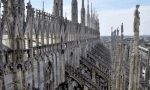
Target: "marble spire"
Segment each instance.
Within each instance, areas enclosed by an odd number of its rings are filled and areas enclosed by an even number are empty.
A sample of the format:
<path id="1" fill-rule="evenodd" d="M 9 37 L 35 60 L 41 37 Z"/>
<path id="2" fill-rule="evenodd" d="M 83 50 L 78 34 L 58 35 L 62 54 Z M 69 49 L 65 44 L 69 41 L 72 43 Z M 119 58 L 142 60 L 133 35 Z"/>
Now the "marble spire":
<path id="1" fill-rule="evenodd" d="M 81 24 L 84 25 L 85 25 L 85 9 L 84 4 L 84 0 L 82 0 L 82 4 L 81 13 Z"/>
<path id="2" fill-rule="evenodd" d="M 72 0 L 72 20 L 74 23 L 78 23 L 78 4 L 77 0 Z"/>
<path id="3" fill-rule="evenodd" d="M 89 4 L 89 0 L 88 0 L 87 5 L 87 26 L 90 26 L 90 13 Z"/>
<path id="4" fill-rule="evenodd" d="M 134 26 L 133 24 L 134 28 L 134 37 L 133 50 L 130 63 L 130 70 L 129 85 L 129 90 L 139 90 L 139 79 L 140 75 L 139 77 L 140 70 L 139 72 L 140 68 L 140 64 L 139 53 L 139 33 L 140 19 L 140 15 L 138 14 L 140 14 L 139 10 L 138 10 L 140 6 L 138 5 L 136 5 L 136 7 L 134 15 Z"/>
<path id="5" fill-rule="evenodd" d="M 54 0 L 53 4 L 54 2 L 53 9 L 53 15 L 56 16 L 63 17 L 63 0 Z"/>

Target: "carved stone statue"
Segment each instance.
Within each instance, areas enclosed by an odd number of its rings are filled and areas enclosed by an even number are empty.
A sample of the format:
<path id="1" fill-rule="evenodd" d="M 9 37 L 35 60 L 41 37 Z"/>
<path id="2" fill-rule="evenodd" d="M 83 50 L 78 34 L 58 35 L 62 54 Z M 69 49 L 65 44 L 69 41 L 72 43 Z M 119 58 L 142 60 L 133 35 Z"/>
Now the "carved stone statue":
<path id="1" fill-rule="evenodd" d="M 140 20 L 140 13 L 138 9 L 139 9 L 140 5 L 136 5 L 136 9 L 134 13 L 134 32 L 139 32 Z"/>

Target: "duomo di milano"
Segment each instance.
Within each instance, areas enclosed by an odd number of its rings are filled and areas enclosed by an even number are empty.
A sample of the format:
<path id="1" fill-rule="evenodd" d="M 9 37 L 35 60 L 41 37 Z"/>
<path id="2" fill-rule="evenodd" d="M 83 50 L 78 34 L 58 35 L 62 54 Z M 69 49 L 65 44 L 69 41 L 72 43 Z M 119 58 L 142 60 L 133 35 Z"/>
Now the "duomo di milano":
<path id="1" fill-rule="evenodd" d="M 136 6 L 134 24 L 134 36 L 133 41 L 130 45 L 125 43 L 123 32 L 123 23 L 121 26 L 121 36 L 119 36 L 119 30 L 112 31 L 111 40 L 111 49 L 106 48 L 102 43 L 100 39 L 99 21 L 98 16 L 93 10 L 89 10 L 89 0 L 87 6 L 87 12 L 85 9 L 84 0 L 82 0 L 81 17 L 78 17 L 78 4 L 77 0 L 72 0 L 71 6 L 72 10 L 71 11 L 72 19 L 71 21 L 64 17 L 63 16 L 63 0 L 53 0 L 53 13 L 51 14 L 44 12 L 44 6 L 42 10 L 38 10 L 32 7 L 30 0 L 25 7 L 25 0 L 0 0 L 0 90 L 150 90 L 150 86 L 149 82 L 150 78 L 150 58 L 149 49 L 141 47 L 139 47 L 139 34 L 140 18 L 138 9 L 139 5 Z M 144 79 L 142 69 L 144 68 L 146 73 Z M 78 23 L 78 18 L 81 18 L 81 23 Z M 2 7 L 4 9 L 1 11 Z"/>

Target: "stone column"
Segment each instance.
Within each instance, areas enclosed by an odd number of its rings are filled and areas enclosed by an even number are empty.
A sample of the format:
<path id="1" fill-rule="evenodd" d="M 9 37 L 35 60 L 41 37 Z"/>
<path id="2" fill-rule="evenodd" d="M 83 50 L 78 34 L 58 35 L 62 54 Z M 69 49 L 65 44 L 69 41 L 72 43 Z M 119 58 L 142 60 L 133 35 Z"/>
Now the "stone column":
<path id="1" fill-rule="evenodd" d="M 58 24 L 56 21 L 55 24 L 53 32 L 53 42 L 55 45 L 57 38 L 57 33 L 56 30 L 57 32 L 56 24 Z"/>
<path id="2" fill-rule="evenodd" d="M 4 82 L 5 84 L 4 79 L 4 74 L 2 74 L 2 76 L 0 78 L 0 90 L 5 90 L 5 85 Z"/>
<path id="3" fill-rule="evenodd" d="M 145 77 L 146 85 L 146 89 L 144 90 L 149 90 L 150 89 L 149 85 L 150 75 L 150 48 L 148 54 L 148 59 L 146 67 L 146 79 Z"/>
<path id="4" fill-rule="evenodd" d="M 1 51 L 2 49 L 2 38 L 3 34 L 1 28 L 2 30 L 1 25 L 1 0 L 0 1 L 0 61 L 1 59 L 0 63 L 2 63 L 3 60 Z M 0 72 L 2 75 L 0 77 L 0 90 L 3 90 L 3 72 Z"/>
<path id="5" fill-rule="evenodd" d="M 3 80 L 0 76 L 0 90 L 3 90 Z"/>
<path id="6" fill-rule="evenodd" d="M 46 25 L 45 20 L 45 12 L 42 11 L 41 13 L 42 15 L 42 22 L 39 24 L 42 24 L 40 28 L 41 29 L 41 33 L 40 34 L 42 46 L 45 44 L 45 34 L 46 28 L 44 27 L 46 27 L 45 23 Z M 42 32 L 42 30 L 43 30 L 43 31 Z"/>
<path id="7" fill-rule="evenodd" d="M 16 83 L 13 84 L 19 89 L 17 90 L 25 90 L 23 89 L 22 76 L 22 71 L 20 66 L 18 69 L 17 67 L 17 76 L 15 77 L 16 79 Z M 16 90 L 16 89 L 15 88 L 15 90 Z"/>
<path id="8" fill-rule="evenodd" d="M 49 22 L 47 22 L 48 26 L 47 27 L 49 28 L 46 28 L 46 44 L 49 45 L 50 43 L 50 29 L 49 31 L 50 26 Z M 51 16 L 48 16 L 48 20 L 50 17 Z"/>
<path id="9" fill-rule="evenodd" d="M 148 80 L 150 80 L 150 49 L 149 47 L 149 51 L 148 60 L 149 64 L 148 69 L 148 74 L 147 77 L 148 75 Z M 150 86 L 149 85 L 148 90 L 150 90 Z M 150 83 L 149 82 L 149 84 L 150 84 Z"/>
<path id="10" fill-rule="evenodd" d="M 54 74 L 53 72 L 54 78 L 54 89 L 58 88 L 57 87 L 57 60 L 56 62 L 57 58 L 56 60 L 57 54 L 55 53 L 53 53 L 52 57 L 54 64 L 54 68 L 53 66 Z"/>
<path id="11" fill-rule="evenodd" d="M 37 72 L 38 76 L 37 74 L 38 80 L 38 89 L 40 89 L 41 83 L 40 85 L 41 80 L 40 76 L 41 78 L 40 71 L 41 73 L 40 68 L 40 59 L 37 59 Z"/>
<path id="12" fill-rule="evenodd" d="M 2 27 L 1 15 L 1 0 L 0 1 L 0 51 L 2 48 L 2 39 L 3 35 L 1 25 Z"/>
<path id="13" fill-rule="evenodd" d="M 96 75 L 95 70 L 92 69 L 92 81 L 95 85 L 96 83 Z"/>
<path id="14" fill-rule="evenodd" d="M 22 70 L 22 82 L 23 90 L 27 89 L 26 88 L 26 70 Z"/>
<path id="15" fill-rule="evenodd" d="M 86 86 L 84 86 L 84 90 L 88 90 L 88 87 Z"/>

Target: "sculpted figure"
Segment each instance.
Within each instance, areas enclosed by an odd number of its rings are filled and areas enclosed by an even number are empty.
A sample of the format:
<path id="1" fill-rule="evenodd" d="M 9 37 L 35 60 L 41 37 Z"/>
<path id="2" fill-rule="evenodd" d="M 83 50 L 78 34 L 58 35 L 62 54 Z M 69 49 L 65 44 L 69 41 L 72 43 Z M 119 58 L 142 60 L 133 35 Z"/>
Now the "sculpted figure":
<path id="1" fill-rule="evenodd" d="M 139 32 L 140 20 L 140 13 L 138 9 L 139 9 L 140 5 L 136 5 L 136 9 L 134 13 L 134 32 Z"/>

